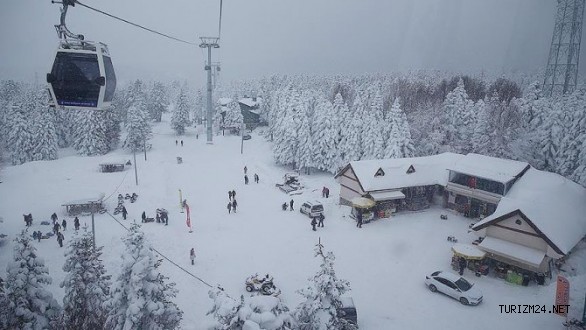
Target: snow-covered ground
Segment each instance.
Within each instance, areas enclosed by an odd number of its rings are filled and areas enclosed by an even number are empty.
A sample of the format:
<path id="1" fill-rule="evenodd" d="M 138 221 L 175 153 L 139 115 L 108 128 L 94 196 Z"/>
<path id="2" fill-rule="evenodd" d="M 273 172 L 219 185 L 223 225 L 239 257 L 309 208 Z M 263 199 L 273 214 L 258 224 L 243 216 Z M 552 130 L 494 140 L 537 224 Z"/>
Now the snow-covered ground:
<path id="1" fill-rule="evenodd" d="M 288 170 L 274 165 L 269 143 L 255 133 L 244 145 L 244 154 L 240 154 L 240 138 L 235 136 L 214 136 L 214 145 L 206 145 L 205 136 L 195 137 L 193 130 L 183 137 L 184 147 L 174 145 L 176 138 L 166 121 L 154 127 L 153 149 L 147 153 L 147 162 L 142 154 L 137 154 L 139 185 L 135 185 L 133 168 L 117 173 L 99 173 L 98 163 L 130 160 L 133 156 L 122 149 L 101 157 L 81 157 L 64 150 L 57 161 L 27 163 L 20 166 L 7 166 L 2 170 L 0 189 L 0 216 L 4 219 L 0 231 L 10 236 L 0 247 L 0 270 L 3 278 L 7 264 L 12 257 L 12 238 L 24 228 L 23 213 L 32 213 L 34 220 L 33 230 L 51 231 L 49 226 L 40 226 L 41 220 L 49 220 L 52 213 L 57 212 L 61 221 L 65 214 L 62 202 L 104 194 L 109 197 L 106 204 L 111 213 L 116 205 L 118 193 L 139 193 L 137 203 L 125 202 L 130 216 L 125 222 L 119 214 L 116 219 L 126 226 L 144 212 L 153 218 L 157 207 L 169 210 L 169 226 L 153 223 L 144 224 L 143 228 L 154 248 L 211 285 L 220 284 L 232 298 L 245 294 L 244 279 L 254 273 L 270 273 L 281 290 L 284 303 L 293 309 L 302 298 L 296 293 L 318 269 L 319 264 L 312 252 L 319 238 L 326 249 L 336 254 L 335 267 L 338 277 L 349 280 L 357 309 L 360 328 L 373 330 L 388 329 L 563 329 L 562 317 L 551 314 L 501 314 L 499 304 L 544 304 L 549 308 L 554 303 L 555 281 L 546 286 L 521 287 L 490 277 L 477 278 L 468 271 L 464 275 L 485 293 L 483 303 L 475 307 L 464 306 L 446 296 L 431 293 L 424 285 L 424 276 L 436 270 L 450 269 L 451 245 L 445 238 L 452 234 L 462 242 L 470 242 L 476 238 L 467 233 L 470 220 L 451 213 L 447 221 L 440 220 L 441 209 L 435 208 L 416 213 L 406 213 L 368 224 L 359 230 L 348 216 L 349 208 L 337 204 L 338 187 L 330 174 L 314 174 L 302 177 L 307 189 L 303 195 L 294 196 L 296 212 L 281 211 L 281 204 L 292 199 L 274 186 Z M 177 284 L 179 292 L 175 301 L 184 312 L 183 329 L 205 329 L 210 319 L 205 315 L 212 305 L 207 286 L 168 261 L 164 261 L 161 270 Z M 98 214 L 95 218 L 97 244 L 105 246 L 103 255 L 109 274 L 116 276 L 121 263 L 120 254 L 124 252 L 121 238 L 126 230 L 107 214 Z M 36 244 L 53 278 L 51 290 L 58 301 L 64 297 L 59 285 L 63 278 L 64 249 L 53 238 Z M 569 278 L 572 285 L 571 313 L 581 314 L 586 284 L 586 246 L 569 259 L 575 269 Z M 325 207 L 325 227 L 313 232 L 308 218 L 297 211 L 303 200 L 321 200 Z M 189 232 L 179 206 L 179 188 L 190 206 L 194 233 Z M 228 190 L 236 190 L 238 206 L 237 214 L 227 213 Z M 197 256 L 195 266 L 190 265 L 189 252 L 194 246 Z M 321 199 L 321 187 L 330 187 L 330 199 Z M 67 216 L 68 226 L 65 242 L 73 230 L 73 219 Z M 251 184 L 245 186 L 243 169 L 246 164 Z M 91 228 L 91 217 L 80 217 L 81 223 Z M 260 184 L 254 184 L 253 173 L 260 175 Z M 183 157 L 183 164 L 177 164 L 176 156 Z"/>

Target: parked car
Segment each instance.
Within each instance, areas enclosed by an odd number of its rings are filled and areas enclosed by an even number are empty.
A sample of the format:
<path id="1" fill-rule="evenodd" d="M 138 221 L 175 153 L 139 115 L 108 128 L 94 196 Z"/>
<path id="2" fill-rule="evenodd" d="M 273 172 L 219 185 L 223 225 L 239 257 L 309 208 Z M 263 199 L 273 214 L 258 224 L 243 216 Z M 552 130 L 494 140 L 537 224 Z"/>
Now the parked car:
<path id="1" fill-rule="evenodd" d="M 477 305 L 482 302 L 483 297 L 482 292 L 478 289 L 473 287 L 474 284 L 459 276 L 452 273 L 440 271 L 436 271 L 426 277 L 425 282 L 431 292 L 441 292 L 459 301 L 465 305 Z"/>
<path id="2" fill-rule="evenodd" d="M 341 297 L 340 299 L 342 303 L 342 305 L 337 311 L 338 315 L 342 318 L 355 325 L 357 325 L 357 313 L 352 297 Z"/>
<path id="3" fill-rule="evenodd" d="M 323 206 L 320 202 L 316 201 L 307 201 L 302 204 L 300 208 L 300 213 L 308 215 L 311 218 L 316 217 L 322 215 L 324 210 Z"/>
<path id="4" fill-rule="evenodd" d="M 251 139 L 251 135 L 250 134 L 246 134 L 242 136 L 242 139 L 245 140 L 249 140 Z"/>

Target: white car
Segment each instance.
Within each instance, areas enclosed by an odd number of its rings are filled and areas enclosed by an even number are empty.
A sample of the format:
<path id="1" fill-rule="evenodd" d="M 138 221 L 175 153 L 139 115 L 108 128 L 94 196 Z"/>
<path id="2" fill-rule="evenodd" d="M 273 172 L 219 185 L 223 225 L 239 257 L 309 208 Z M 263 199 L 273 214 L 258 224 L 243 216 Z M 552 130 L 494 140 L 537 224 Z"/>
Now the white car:
<path id="1" fill-rule="evenodd" d="M 441 292 L 459 301 L 465 305 L 477 305 L 482 302 L 483 297 L 482 292 L 478 289 L 473 287 L 474 284 L 472 284 L 465 279 L 452 273 L 440 271 L 436 271 L 430 275 L 426 276 L 425 283 L 432 292 Z"/>

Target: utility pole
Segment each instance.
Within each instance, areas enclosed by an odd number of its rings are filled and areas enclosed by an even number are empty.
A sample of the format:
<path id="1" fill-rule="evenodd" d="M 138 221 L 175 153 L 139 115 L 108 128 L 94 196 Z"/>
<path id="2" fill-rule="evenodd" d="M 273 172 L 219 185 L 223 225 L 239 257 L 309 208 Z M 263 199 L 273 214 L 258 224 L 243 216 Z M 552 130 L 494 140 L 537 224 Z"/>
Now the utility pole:
<path id="1" fill-rule="evenodd" d="M 91 203 L 91 210 L 92 228 L 93 248 L 94 252 L 96 248 L 95 227 L 94 217 L 95 209 L 95 205 L 93 201 Z"/>
<path id="2" fill-rule="evenodd" d="M 220 37 L 200 37 L 201 41 L 200 48 L 208 48 L 208 59 L 204 69 L 207 71 L 207 130 L 207 144 L 213 144 L 212 119 L 212 66 L 211 49 L 220 47 L 218 43 Z"/>
<path id="3" fill-rule="evenodd" d="M 134 147 L 133 150 L 134 166 L 135 177 L 135 181 L 137 186 L 138 186 L 138 181 L 137 170 L 136 155 L 136 151 Z"/>
<path id="4" fill-rule="evenodd" d="M 145 161 L 147 161 L 146 145 L 146 135 L 143 140 L 143 144 L 144 154 Z"/>
<path id="5" fill-rule="evenodd" d="M 243 149 L 244 137 L 245 125 L 244 122 L 241 126 L 241 154 L 243 154 Z"/>

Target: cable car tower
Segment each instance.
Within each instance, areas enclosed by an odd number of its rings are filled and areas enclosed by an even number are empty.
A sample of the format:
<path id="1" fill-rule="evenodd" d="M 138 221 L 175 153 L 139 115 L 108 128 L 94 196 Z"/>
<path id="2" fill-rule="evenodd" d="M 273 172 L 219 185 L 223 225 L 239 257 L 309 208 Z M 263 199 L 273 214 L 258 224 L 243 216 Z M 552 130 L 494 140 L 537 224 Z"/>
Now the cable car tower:
<path id="1" fill-rule="evenodd" d="M 59 25 L 54 25 L 60 40 L 51 72 L 47 74 L 47 81 L 50 94 L 53 101 L 53 105 L 67 109 L 79 109 L 99 110 L 106 109 L 110 106 L 116 86 L 116 78 L 110 55 L 107 46 L 103 43 L 84 40 L 84 36 L 71 33 L 67 28 L 65 22 L 68 6 L 74 7 L 77 0 L 64 0 L 60 2 L 52 1 L 62 5 Z"/>
<path id="2" fill-rule="evenodd" d="M 578 69 L 585 0 L 558 0 L 556 17 L 553 35 L 544 79 L 543 90 L 544 95 L 549 96 L 560 95 L 573 92 L 577 84 Z"/>

